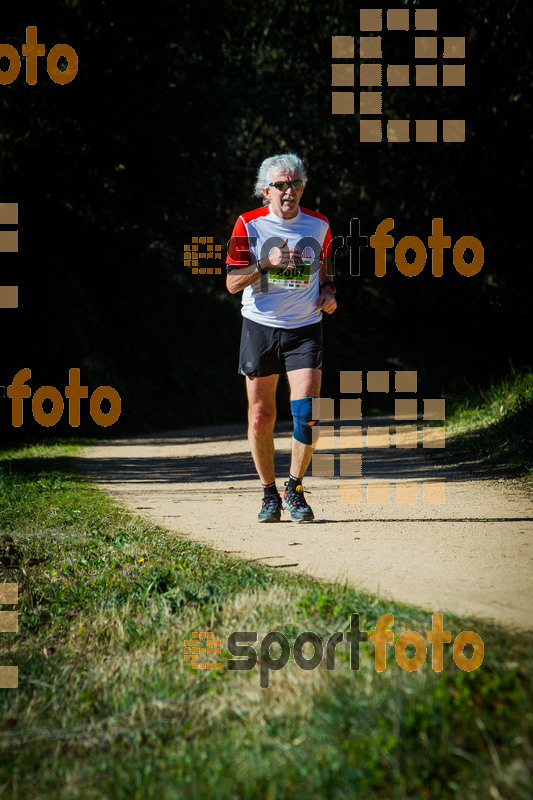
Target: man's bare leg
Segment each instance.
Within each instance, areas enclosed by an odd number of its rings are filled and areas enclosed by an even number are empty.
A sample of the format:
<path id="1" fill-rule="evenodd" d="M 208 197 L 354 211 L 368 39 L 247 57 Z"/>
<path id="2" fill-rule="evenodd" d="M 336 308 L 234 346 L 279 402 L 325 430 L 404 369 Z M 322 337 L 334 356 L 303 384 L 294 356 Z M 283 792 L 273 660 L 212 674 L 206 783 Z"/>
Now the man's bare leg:
<path id="1" fill-rule="evenodd" d="M 287 372 L 290 389 L 290 395 L 291 401 L 308 397 L 318 397 L 320 393 L 321 381 L 321 369 L 304 368 Z M 296 478 L 303 478 L 311 460 L 315 446 L 314 444 L 306 445 L 292 438 L 292 452 L 290 472 Z"/>
<path id="2" fill-rule="evenodd" d="M 276 390 L 279 376 L 275 374 L 262 377 L 246 377 L 246 382 L 249 405 L 248 414 L 248 437 L 252 454 L 257 471 L 262 484 L 267 485 L 275 482 L 274 451 L 274 445 L 273 434 L 276 417 L 276 406 L 275 402 Z"/>

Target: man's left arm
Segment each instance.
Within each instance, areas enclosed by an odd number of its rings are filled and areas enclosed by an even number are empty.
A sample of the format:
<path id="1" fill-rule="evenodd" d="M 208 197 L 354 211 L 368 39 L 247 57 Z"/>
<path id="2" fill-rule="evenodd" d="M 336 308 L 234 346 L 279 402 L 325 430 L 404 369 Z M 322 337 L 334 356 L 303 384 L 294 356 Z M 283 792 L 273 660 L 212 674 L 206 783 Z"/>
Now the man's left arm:
<path id="1" fill-rule="evenodd" d="M 337 309 L 337 304 L 334 291 L 333 286 L 329 285 L 322 288 L 322 284 L 328 281 L 332 281 L 331 255 L 328 255 L 321 260 L 319 272 L 320 293 L 315 303 L 317 308 L 329 314 L 333 313 Z"/>

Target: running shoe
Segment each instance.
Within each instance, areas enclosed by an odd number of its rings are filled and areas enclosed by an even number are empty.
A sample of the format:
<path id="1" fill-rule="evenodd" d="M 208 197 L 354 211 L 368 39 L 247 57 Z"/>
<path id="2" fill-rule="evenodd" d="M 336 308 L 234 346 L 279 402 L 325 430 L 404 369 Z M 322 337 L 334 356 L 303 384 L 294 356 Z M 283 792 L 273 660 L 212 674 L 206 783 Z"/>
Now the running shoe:
<path id="1" fill-rule="evenodd" d="M 307 503 L 304 496 L 303 487 L 300 483 L 295 489 L 288 486 L 288 482 L 286 482 L 283 500 L 284 507 L 289 510 L 291 515 L 291 520 L 295 522 L 308 522 L 314 519 L 313 511 Z"/>
<path id="2" fill-rule="evenodd" d="M 258 522 L 280 522 L 281 518 L 282 502 L 281 498 L 279 494 L 264 496 L 262 503 L 262 507 L 258 517 Z"/>

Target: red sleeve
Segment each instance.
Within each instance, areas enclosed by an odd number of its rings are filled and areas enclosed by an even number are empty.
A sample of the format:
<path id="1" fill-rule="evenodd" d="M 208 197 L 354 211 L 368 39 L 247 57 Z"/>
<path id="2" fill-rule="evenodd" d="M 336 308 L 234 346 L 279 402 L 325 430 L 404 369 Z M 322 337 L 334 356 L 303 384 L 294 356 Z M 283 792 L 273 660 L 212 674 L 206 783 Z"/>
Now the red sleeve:
<path id="1" fill-rule="evenodd" d="M 246 226 L 240 216 L 235 223 L 231 238 L 228 243 L 226 263 L 228 270 L 230 268 L 244 268 L 251 265 L 251 254 L 249 248 L 249 241 Z"/>
<path id="2" fill-rule="evenodd" d="M 329 223 L 328 225 L 327 232 L 326 232 L 322 246 L 321 255 L 321 260 L 323 260 L 327 257 L 331 255 L 331 248 L 332 240 Z"/>

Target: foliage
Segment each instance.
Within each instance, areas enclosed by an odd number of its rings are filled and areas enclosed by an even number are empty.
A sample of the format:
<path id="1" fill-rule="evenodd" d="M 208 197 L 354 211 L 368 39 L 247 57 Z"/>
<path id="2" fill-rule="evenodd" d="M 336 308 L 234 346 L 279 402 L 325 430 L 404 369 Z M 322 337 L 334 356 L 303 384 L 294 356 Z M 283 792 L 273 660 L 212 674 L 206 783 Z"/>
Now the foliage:
<path id="1" fill-rule="evenodd" d="M 523 371 L 518 373 L 514 372 L 497 381 L 484 390 L 471 390 L 467 396 L 453 399 L 451 416 L 446 424 L 452 436 L 459 435 L 451 441 L 463 448 L 468 447 L 479 457 L 494 465 L 499 465 L 523 474 L 531 474 L 533 467 L 533 371 Z"/>
<path id="2" fill-rule="evenodd" d="M 370 236 L 381 218 L 393 217 L 395 242 L 405 235 L 430 236 L 432 218 L 441 217 L 453 244 L 463 235 L 475 235 L 485 247 L 485 266 L 477 276 L 465 279 L 456 273 L 446 249 L 444 277 L 432 278 L 428 265 L 417 279 L 401 276 L 390 259 L 386 277 L 375 278 L 370 250 L 362 250 L 362 276 L 350 276 L 346 251 L 337 259 L 340 311 L 326 322 L 325 394 L 337 388 L 339 368 L 416 368 L 429 390 L 463 391 L 466 382 L 485 382 L 490 374 L 503 374 L 509 357 L 520 367 L 529 361 L 525 338 L 518 336 L 531 304 L 530 259 L 526 240 L 529 158 L 527 126 L 531 61 L 526 35 L 531 25 L 531 8 L 523 3 L 493 5 L 484 0 L 447 2 L 439 8 L 439 35 L 467 35 L 466 89 L 390 88 L 383 92 L 385 116 L 467 118 L 466 144 L 358 144 L 358 117 L 331 115 L 331 35 L 358 35 L 359 8 L 338 0 L 318 4 L 305 0 L 263 4 L 154 1 L 146 14 L 131 14 L 129 6 L 98 0 L 48 3 L 46 26 L 37 29 L 46 46 L 65 40 L 79 52 L 79 73 L 69 85 L 59 87 L 46 76 L 44 59 L 39 60 L 38 84 L 28 87 L 22 76 L 2 89 L 1 199 L 21 202 L 19 267 L 21 307 L 10 318 L 10 347 L 4 358 L 4 382 L 24 365 L 32 368 L 32 385 L 65 386 L 70 366 L 78 366 L 91 391 L 101 384 L 113 385 L 123 397 L 123 415 L 114 430 L 148 430 L 241 419 L 244 413 L 243 387 L 235 368 L 240 322 L 237 299 L 226 292 L 223 277 L 203 278 L 185 273 L 181 248 L 195 235 L 213 235 L 216 242 L 227 242 L 236 216 L 257 203 L 250 195 L 258 163 L 272 152 L 295 149 L 308 161 L 310 177 L 304 204 L 328 214 L 334 235 L 348 236 L 350 219 L 360 218 L 362 234 Z M 32 12 L 25 3 L 5 20 L 3 40 L 19 49 Z M 386 42 L 389 61 L 412 61 L 410 38 L 399 33 Z M 88 413 L 82 419 L 82 434 L 95 435 Z M 54 433 L 69 433 L 66 416 Z M 2 435 L 19 433 L 6 424 Z M 47 434 L 35 424 L 31 434 Z M 25 432 L 34 424 L 26 415 Z"/>

